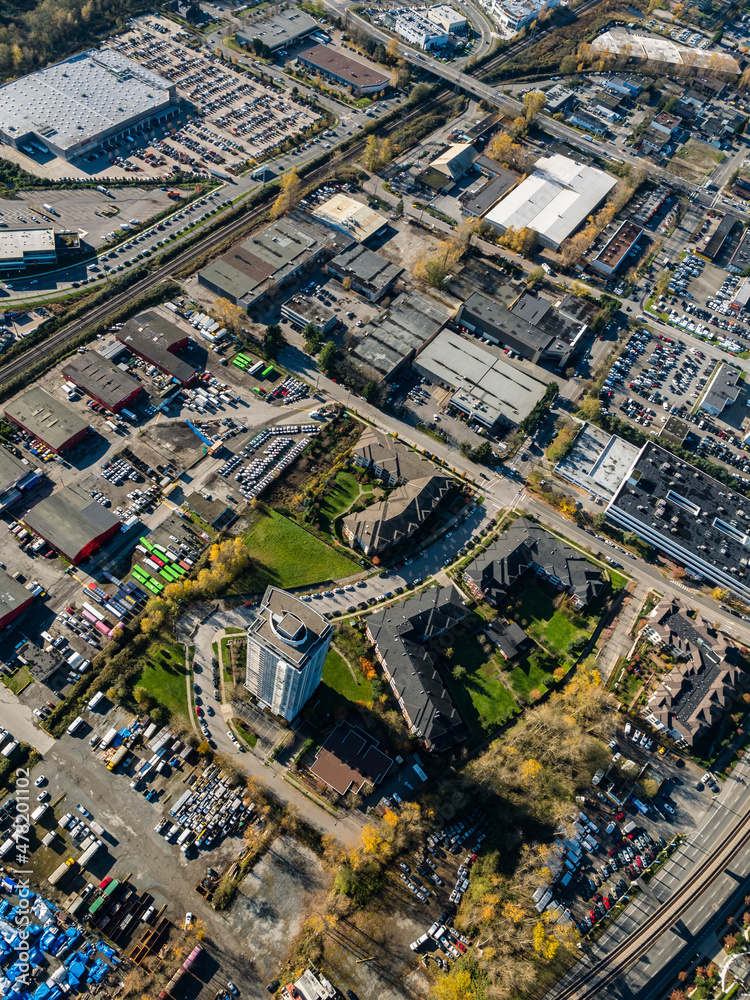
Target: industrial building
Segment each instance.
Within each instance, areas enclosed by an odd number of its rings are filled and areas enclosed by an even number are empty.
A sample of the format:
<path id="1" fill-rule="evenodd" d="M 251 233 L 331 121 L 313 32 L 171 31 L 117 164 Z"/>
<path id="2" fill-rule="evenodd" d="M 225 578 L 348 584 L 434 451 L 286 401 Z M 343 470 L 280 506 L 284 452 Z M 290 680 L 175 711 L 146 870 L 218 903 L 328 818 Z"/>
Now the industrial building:
<path id="1" fill-rule="evenodd" d="M 76 354 L 66 363 L 62 370 L 63 377 L 73 383 L 94 400 L 113 413 L 117 413 L 124 407 L 130 406 L 141 393 L 142 387 L 140 383 L 117 366 L 94 351 L 87 351 L 84 355 Z"/>
<path id="2" fill-rule="evenodd" d="M 255 39 L 267 46 L 272 53 L 280 52 L 321 29 L 321 25 L 309 14 L 296 8 L 292 7 L 255 21 L 247 28 L 236 33 L 236 40 L 250 47 Z"/>
<path id="3" fill-rule="evenodd" d="M 455 482 L 449 477 L 438 474 L 412 480 L 392 491 L 387 498 L 360 511 L 347 515 L 342 522 L 342 533 L 352 547 L 360 549 L 368 557 L 382 557 L 424 534 L 424 529 L 452 491 Z"/>
<path id="4" fill-rule="evenodd" d="M 562 369 L 576 349 L 589 325 L 574 319 L 557 309 L 549 299 L 529 293 L 522 295 L 510 308 L 500 300 L 480 292 L 474 292 L 463 304 L 456 315 L 455 324 L 459 331 L 474 333 L 493 343 L 515 352 L 535 364 L 548 362 Z"/>
<path id="5" fill-rule="evenodd" d="M 35 265 L 54 264 L 58 261 L 54 229 L 50 228 L 18 229 L 10 229 L 0 230 L 0 272 L 9 274 L 25 270 Z"/>
<path id="6" fill-rule="evenodd" d="M 354 240 L 304 211 L 295 210 L 260 230 L 199 272 L 198 281 L 202 286 L 246 309 L 259 304 L 271 288 L 282 286 L 316 264 L 322 262 L 350 247 Z"/>
<path id="7" fill-rule="evenodd" d="M 341 192 L 336 194 L 311 210 L 313 217 L 336 229 L 360 243 L 365 243 L 371 238 L 384 232 L 388 224 L 384 217 L 363 203 Z"/>
<path id="8" fill-rule="evenodd" d="M 509 30 L 517 32 L 537 19 L 543 10 L 549 10 L 557 6 L 561 0 L 492 0 L 491 9 L 498 18 Z"/>
<path id="9" fill-rule="evenodd" d="M 295 719 L 320 683 L 323 666 L 332 638 L 333 628 L 326 618 L 308 604 L 278 588 L 267 587 L 254 621 L 247 629 L 247 659 L 245 685 L 263 707 L 291 722 Z"/>
<path id="10" fill-rule="evenodd" d="M 71 161 L 98 147 L 146 129 L 179 115 L 178 100 L 175 84 L 107 47 L 77 54 L 61 62 L 0 86 L 0 141 L 30 156 L 52 155 Z"/>
<path id="11" fill-rule="evenodd" d="M 389 87 L 389 77 L 366 64 L 354 59 L 326 45 L 318 44 L 295 54 L 297 61 L 314 72 L 335 84 L 351 89 L 355 96 L 362 96 L 379 93 Z"/>
<path id="12" fill-rule="evenodd" d="M 547 385 L 519 365 L 512 364 L 501 352 L 493 353 L 473 340 L 469 340 L 450 330 L 444 330 L 420 353 L 413 363 L 414 369 L 434 383 L 454 390 L 449 404 L 483 427 L 491 430 L 497 427 L 516 427 L 529 415 L 534 407 L 544 396 Z"/>
<path id="13" fill-rule="evenodd" d="M 556 153 L 538 160 L 532 173 L 487 214 L 486 221 L 503 234 L 511 227 L 516 231 L 527 228 L 537 231 L 542 245 L 556 250 L 600 205 L 617 182 L 616 178 L 599 169 L 578 163 L 568 157 Z"/>
<path id="14" fill-rule="evenodd" d="M 717 368 L 707 387 L 704 395 L 700 401 L 701 408 L 711 415 L 720 415 L 726 407 L 735 403 L 741 392 L 743 387 L 742 371 L 727 363 L 721 363 Z"/>
<path id="15" fill-rule="evenodd" d="M 410 44 L 427 51 L 441 48 L 449 42 L 449 32 L 442 26 L 429 19 L 425 14 L 409 7 L 403 8 L 392 8 L 383 15 L 383 23 L 394 32 Z"/>
<path id="16" fill-rule="evenodd" d="M 395 282 L 402 274 L 404 269 L 392 263 L 385 258 L 361 245 L 356 244 L 328 262 L 325 269 L 327 273 L 333 276 L 342 283 L 348 278 L 350 282 L 350 289 L 375 303 L 392 291 Z"/>
<path id="17" fill-rule="evenodd" d="M 435 664 L 444 652 L 442 648 L 434 650 L 430 648 L 431 641 L 450 630 L 467 616 L 468 612 L 464 604 L 459 601 L 452 586 L 440 587 L 436 586 L 410 597 L 372 615 L 367 620 L 367 634 L 408 726 L 428 751 L 439 753 L 453 749 L 467 738 L 467 731 Z"/>
<path id="18" fill-rule="evenodd" d="M 72 447 L 83 439 L 90 430 L 90 426 L 72 410 L 40 387 L 34 387 L 9 402 L 5 407 L 5 416 L 54 452 L 58 454 Z"/>
<path id="19" fill-rule="evenodd" d="M 642 228 L 629 220 L 624 220 L 612 236 L 591 262 L 593 268 L 603 274 L 610 276 L 615 275 L 631 255 L 635 255 L 638 251 L 638 244 L 645 231 Z"/>
<path id="20" fill-rule="evenodd" d="M 282 304 L 281 309 L 281 315 L 301 331 L 310 324 L 320 333 L 328 333 L 337 323 L 336 314 L 330 309 L 308 296 L 301 294 L 297 294 Z"/>
<path id="21" fill-rule="evenodd" d="M 24 524 L 32 531 L 41 537 L 73 564 L 77 565 L 94 552 L 120 530 L 121 522 L 116 516 L 92 498 L 87 491 L 76 485 L 70 485 L 58 490 L 31 508 L 22 518 Z"/>
<path id="22" fill-rule="evenodd" d="M 451 317 L 452 308 L 431 297 L 416 290 L 400 295 L 359 332 L 359 337 L 349 356 L 351 361 L 367 378 L 379 383 L 392 378 L 401 367 L 413 360 L 416 354 L 432 339 Z"/>
<path id="23" fill-rule="evenodd" d="M 31 604 L 33 599 L 31 592 L 7 573 L 4 569 L 0 569 L 0 630 L 7 626 Z"/>
<path id="24" fill-rule="evenodd" d="M 28 460 L 20 460 L 5 447 L 0 446 L 0 513 L 19 499 L 23 492 L 35 486 L 43 476 L 42 468 L 35 468 L 29 465 Z"/>
<path id="25" fill-rule="evenodd" d="M 660 446 L 649 442 L 640 450 L 606 509 L 607 519 L 620 529 L 632 532 L 684 567 L 693 578 L 736 593 L 746 601 L 750 599 L 750 563 L 747 556 L 750 543 L 749 505 L 746 498 L 695 467 L 680 460 Z"/>
<path id="26" fill-rule="evenodd" d="M 734 274 L 742 274 L 750 265 L 750 226 L 744 233 L 726 269 Z"/>
<path id="27" fill-rule="evenodd" d="M 450 33 L 460 35 L 466 34 L 468 29 L 468 24 L 465 17 L 448 4 L 439 4 L 426 8 L 425 13 L 428 19 Z"/>
<path id="28" fill-rule="evenodd" d="M 189 385 L 195 380 L 197 372 L 191 365 L 177 356 L 177 352 L 187 347 L 189 342 L 188 333 L 154 310 L 149 310 L 128 320 L 116 334 L 117 340 L 140 358 L 147 361 L 182 385 Z"/>
<path id="29" fill-rule="evenodd" d="M 556 474 L 577 487 L 608 503 L 622 482 L 623 477 L 634 461 L 639 447 L 588 422 L 582 425 L 570 450 L 555 467 Z"/>
<path id="30" fill-rule="evenodd" d="M 458 198 L 462 214 L 468 216 L 481 219 L 519 180 L 519 175 L 499 165 L 491 175 L 481 169 L 475 160 L 474 166 L 482 171 L 476 181 L 463 191 Z"/>
<path id="31" fill-rule="evenodd" d="M 516 593 L 536 577 L 550 583 L 559 590 L 567 592 L 572 603 L 579 608 L 587 607 L 606 587 L 601 571 L 586 559 L 579 550 L 574 549 L 533 521 L 522 517 L 513 522 L 491 545 L 469 564 L 464 573 L 464 581 L 476 600 L 485 600 L 496 607 L 502 606 L 512 592 Z"/>
<path id="32" fill-rule="evenodd" d="M 696 247 L 695 254 L 709 262 L 714 261 L 719 255 L 738 221 L 737 217 L 727 213 L 712 231 L 703 240 L 703 245 Z"/>

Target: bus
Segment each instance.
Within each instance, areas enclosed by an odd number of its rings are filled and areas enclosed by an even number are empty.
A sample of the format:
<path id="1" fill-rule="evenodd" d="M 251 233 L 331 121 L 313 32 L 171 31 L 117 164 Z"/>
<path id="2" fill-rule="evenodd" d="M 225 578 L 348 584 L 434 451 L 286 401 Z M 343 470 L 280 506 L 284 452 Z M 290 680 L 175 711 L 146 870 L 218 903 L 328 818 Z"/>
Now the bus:
<path id="1" fill-rule="evenodd" d="M 263 370 L 265 363 L 264 361 L 259 361 L 248 369 L 248 374 L 252 376 L 256 376 Z"/>
<path id="2" fill-rule="evenodd" d="M 261 377 L 265 379 L 271 375 L 274 371 L 274 366 L 270 365 L 262 371 Z"/>

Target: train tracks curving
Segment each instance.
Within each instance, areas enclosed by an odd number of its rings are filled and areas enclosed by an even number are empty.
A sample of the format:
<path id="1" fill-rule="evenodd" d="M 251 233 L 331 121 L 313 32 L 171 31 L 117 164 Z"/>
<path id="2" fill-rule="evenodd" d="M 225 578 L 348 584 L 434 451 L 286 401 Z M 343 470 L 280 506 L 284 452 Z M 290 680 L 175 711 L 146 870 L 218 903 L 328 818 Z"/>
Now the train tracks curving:
<path id="1" fill-rule="evenodd" d="M 171 276 L 175 271 L 189 264 L 235 235 L 240 235 L 257 221 L 268 211 L 270 198 L 228 223 L 173 258 L 104 303 L 94 307 L 84 316 L 66 325 L 30 350 L 0 366 L 0 388 L 26 371 L 30 366 L 53 354 L 73 339 L 92 327 L 107 320 L 115 310 L 128 304 L 135 297 Z M 366 139 L 360 139 L 345 151 L 336 155 L 304 176 L 304 183 L 321 180 L 339 166 L 360 156 L 365 147 Z M 404 125 L 440 107 L 450 95 L 442 92 L 403 116 L 385 125 L 379 135 L 388 135 Z"/>
<path id="2" fill-rule="evenodd" d="M 636 961 L 646 955 L 657 939 L 671 929 L 677 921 L 693 905 L 700 894 L 727 870 L 728 866 L 750 839 L 750 811 L 739 820 L 712 851 L 711 855 L 705 864 L 695 870 L 662 906 L 644 921 L 635 933 L 614 948 L 603 958 L 569 985 L 554 991 L 549 995 L 556 1000 L 587 1000 L 596 996 L 606 989 Z"/>

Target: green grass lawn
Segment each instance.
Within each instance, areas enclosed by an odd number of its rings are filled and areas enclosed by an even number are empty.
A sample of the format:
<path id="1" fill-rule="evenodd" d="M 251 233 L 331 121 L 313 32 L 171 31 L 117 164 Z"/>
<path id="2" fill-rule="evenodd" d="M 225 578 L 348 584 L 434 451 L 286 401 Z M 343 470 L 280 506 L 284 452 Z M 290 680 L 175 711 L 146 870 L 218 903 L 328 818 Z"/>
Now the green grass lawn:
<path id="1" fill-rule="evenodd" d="M 359 494 L 359 484 L 353 474 L 347 471 L 339 471 L 334 485 L 321 504 L 321 513 L 328 522 L 329 528 L 333 521 L 349 508 Z"/>
<path id="2" fill-rule="evenodd" d="M 498 662 L 495 655 L 486 656 L 476 636 L 461 637 L 453 648 L 454 652 L 449 664 L 452 671 L 457 665 L 463 667 L 466 673 L 458 679 L 452 677 L 450 685 L 458 703 L 459 712 L 475 734 L 492 730 L 514 714 L 518 707 L 514 696 L 498 674 Z"/>
<path id="3" fill-rule="evenodd" d="M 528 587 L 516 602 L 511 615 L 527 632 L 543 646 L 552 652 L 565 653 L 573 640 L 586 631 L 579 628 L 567 618 L 563 611 L 555 609 L 552 597 L 536 583 Z"/>
<path id="4" fill-rule="evenodd" d="M 234 580 L 230 593 L 257 593 L 272 585 L 284 588 L 311 585 L 350 576 L 357 571 L 358 564 L 339 551 L 316 538 L 291 520 L 273 511 L 260 515 L 243 538 L 253 557 L 252 566 Z"/>
<path id="5" fill-rule="evenodd" d="M 357 682 L 342 656 L 333 649 L 330 649 L 323 667 L 323 683 L 349 701 L 356 702 L 363 701 L 369 704 L 372 700 L 372 690 L 370 682 L 360 670 L 355 669 L 357 673 Z"/>
<path id="6" fill-rule="evenodd" d="M 5 678 L 4 682 L 11 692 L 18 695 L 31 683 L 33 679 L 27 667 L 22 665 L 9 677 Z"/>
<path id="7" fill-rule="evenodd" d="M 146 665 L 135 684 L 145 687 L 152 697 L 174 715 L 188 716 L 187 694 L 185 672 L 184 649 L 179 644 L 160 641 L 151 645 L 144 659 Z"/>
<path id="8" fill-rule="evenodd" d="M 533 651 L 530 656 L 523 659 L 510 670 L 508 676 L 513 690 L 522 701 L 532 702 L 545 693 L 553 679 L 552 674 L 543 668 L 537 661 L 536 655 Z"/>

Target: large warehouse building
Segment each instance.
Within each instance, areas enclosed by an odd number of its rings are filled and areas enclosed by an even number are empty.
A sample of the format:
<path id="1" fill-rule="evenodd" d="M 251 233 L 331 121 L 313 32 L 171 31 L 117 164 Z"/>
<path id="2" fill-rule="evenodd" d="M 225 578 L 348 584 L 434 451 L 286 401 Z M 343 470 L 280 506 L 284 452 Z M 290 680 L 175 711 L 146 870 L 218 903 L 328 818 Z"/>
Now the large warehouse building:
<path id="1" fill-rule="evenodd" d="M 298 62 L 332 82 L 351 89 L 356 96 L 361 96 L 381 92 L 389 86 L 389 77 L 362 62 L 352 59 L 340 52 L 325 45 L 319 44 L 296 54 Z"/>
<path id="2" fill-rule="evenodd" d="M 155 311 L 149 310 L 127 321 L 116 334 L 117 340 L 139 357 L 149 362 L 182 385 L 190 385 L 196 379 L 196 370 L 187 362 L 177 356 L 177 352 L 187 347 L 189 340 L 188 333 Z"/>
<path id="3" fill-rule="evenodd" d="M 26 526 L 46 541 L 71 562 L 76 565 L 95 551 L 121 529 L 121 523 L 116 516 L 92 498 L 88 492 L 77 486 L 66 486 L 41 501 L 29 510 L 22 520 Z"/>
<path id="4" fill-rule="evenodd" d="M 124 407 L 130 406 L 142 391 L 140 383 L 109 361 L 93 351 L 88 351 L 83 355 L 77 354 L 62 368 L 62 375 L 111 412 L 117 413 Z"/>
<path id="5" fill-rule="evenodd" d="M 72 447 L 83 439 L 90 430 L 89 425 L 71 409 L 41 388 L 34 387 L 8 403 L 5 408 L 5 416 L 58 454 Z"/>
<path id="6" fill-rule="evenodd" d="M 6 273 L 22 271 L 33 265 L 56 263 L 57 253 L 54 228 L 43 228 L 3 230 L 0 234 L 0 273 Z"/>
<path id="7" fill-rule="evenodd" d="M 340 253 L 352 245 L 353 240 L 303 211 L 296 210 L 256 233 L 199 272 L 197 282 L 211 291 L 246 309 L 259 303 L 271 288 L 282 286 L 308 268 Z"/>
<path id="8" fill-rule="evenodd" d="M 527 228 L 537 232 L 542 245 L 556 250 L 600 205 L 617 182 L 615 178 L 599 169 L 580 164 L 560 153 L 539 159 L 532 174 L 504 198 L 485 217 L 486 221 L 502 233 L 512 228 L 517 231 Z"/>
<path id="9" fill-rule="evenodd" d="M 0 569 L 0 630 L 8 625 L 24 610 L 30 605 L 33 599 L 31 592 L 7 573 L 4 569 Z"/>
<path id="10" fill-rule="evenodd" d="M 0 141 L 32 156 L 51 153 L 70 162 L 109 140 L 114 140 L 178 115 L 178 100 L 175 84 L 118 53 L 104 48 L 85 52 L 0 87 Z"/>
<path id="11" fill-rule="evenodd" d="M 236 40 L 249 47 L 256 40 L 267 46 L 272 53 L 280 52 L 288 47 L 321 30 L 321 25 L 309 14 L 294 7 L 255 21 L 247 28 L 236 33 Z"/>
<path id="12" fill-rule="evenodd" d="M 519 365 L 512 364 L 498 348 L 493 354 L 491 350 L 446 329 L 441 332 L 418 355 L 413 363 L 414 369 L 432 382 L 455 390 L 449 404 L 488 430 L 497 427 L 516 427 L 529 415 L 534 407 L 544 396 L 547 385 Z"/>

